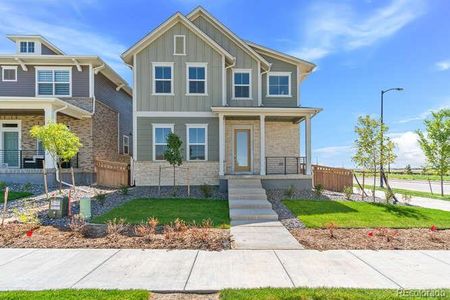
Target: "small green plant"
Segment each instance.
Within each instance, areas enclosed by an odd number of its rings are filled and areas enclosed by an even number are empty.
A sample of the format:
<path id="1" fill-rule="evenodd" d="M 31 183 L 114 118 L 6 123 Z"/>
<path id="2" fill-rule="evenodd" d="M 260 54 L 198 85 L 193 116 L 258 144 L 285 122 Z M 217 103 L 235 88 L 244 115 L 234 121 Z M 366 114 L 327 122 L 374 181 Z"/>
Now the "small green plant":
<path id="1" fill-rule="evenodd" d="M 5 182 L 1 181 L 0 182 L 0 190 L 3 191 L 7 186 L 7 184 Z"/>
<path id="2" fill-rule="evenodd" d="M 101 206 L 104 206 L 106 199 L 106 194 L 104 193 L 99 193 L 95 195 L 94 198 L 99 202 Z"/>
<path id="3" fill-rule="evenodd" d="M 125 219 L 121 218 L 120 219 L 114 218 L 114 219 L 107 222 L 107 233 L 111 235 L 117 235 L 121 234 L 126 231 Z"/>
<path id="4" fill-rule="evenodd" d="M 331 238 L 335 238 L 335 234 L 334 233 L 337 228 L 337 224 L 333 222 L 330 222 L 326 224 L 326 227 L 329 233 L 329 237 Z"/>
<path id="5" fill-rule="evenodd" d="M 353 187 L 351 186 L 345 186 L 343 190 L 344 196 L 345 194 L 345 199 L 350 200 L 351 200 L 351 198 L 353 194 Z"/>
<path id="6" fill-rule="evenodd" d="M 324 189 L 323 185 L 321 184 L 317 184 L 317 186 L 316 184 L 314 188 L 314 192 L 316 196 L 317 197 L 321 197 L 323 193 Z"/>
<path id="7" fill-rule="evenodd" d="M 41 223 L 40 222 L 37 211 L 33 205 L 29 202 L 25 202 L 25 207 L 21 210 L 17 209 L 17 208 L 13 210 L 13 213 L 19 222 L 24 224 L 33 225 L 38 225 Z"/>
<path id="8" fill-rule="evenodd" d="M 212 188 L 213 187 L 207 184 L 204 184 L 200 186 L 200 190 L 202 193 L 204 197 L 204 198 L 208 198 L 212 197 L 212 192 L 213 194 Z"/>
<path id="9" fill-rule="evenodd" d="M 119 189 L 120 194 L 124 195 L 128 195 L 129 191 L 129 187 L 126 185 L 122 185 Z"/>
<path id="10" fill-rule="evenodd" d="M 290 199 L 292 199 L 294 196 L 296 191 L 294 186 L 292 185 L 291 184 L 288 188 L 288 189 L 285 190 L 284 195 Z"/>
<path id="11" fill-rule="evenodd" d="M 392 202 L 391 201 L 394 197 L 394 193 L 391 191 L 393 190 L 387 189 L 384 191 L 385 195 L 386 203 Z"/>
<path id="12" fill-rule="evenodd" d="M 25 192 L 31 192 L 32 188 L 32 184 L 29 182 L 25 183 L 22 187 L 22 191 Z"/>

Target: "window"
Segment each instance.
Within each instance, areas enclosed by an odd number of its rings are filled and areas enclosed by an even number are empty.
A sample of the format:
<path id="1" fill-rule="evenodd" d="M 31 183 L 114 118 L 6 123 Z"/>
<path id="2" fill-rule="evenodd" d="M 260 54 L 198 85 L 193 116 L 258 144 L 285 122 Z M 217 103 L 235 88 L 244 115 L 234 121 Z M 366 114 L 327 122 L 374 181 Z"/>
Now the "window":
<path id="1" fill-rule="evenodd" d="M 207 95 L 207 63 L 187 63 L 187 67 L 186 69 L 187 73 L 186 78 L 187 76 L 187 95 Z"/>
<path id="2" fill-rule="evenodd" d="M 39 96 L 71 96 L 71 68 L 53 68 L 51 69 L 36 67 L 37 76 L 36 74 L 37 81 L 36 94 Z"/>
<path id="3" fill-rule="evenodd" d="M 37 140 L 37 142 L 36 155 L 40 156 L 44 156 L 45 154 L 45 150 L 43 144 L 43 143 L 41 140 Z"/>
<path id="4" fill-rule="evenodd" d="M 204 161 L 207 160 L 207 124 L 187 124 L 187 146 L 188 144 L 187 151 L 187 160 L 200 160 Z"/>
<path id="5" fill-rule="evenodd" d="M 167 137 L 169 133 L 174 132 L 174 125 L 172 124 L 153 124 L 153 160 L 164 160 L 164 154 L 167 148 Z"/>
<path id="6" fill-rule="evenodd" d="M 15 66 L 6 66 L 2 67 L 2 81 L 7 82 L 16 82 L 17 80 L 17 67 Z"/>
<path id="7" fill-rule="evenodd" d="M 173 63 L 153 63 L 153 95 L 173 95 Z"/>
<path id="8" fill-rule="evenodd" d="M 21 41 L 19 45 L 20 54 L 21 53 L 35 53 L 35 42 L 29 41 Z"/>
<path id="9" fill-rule="evenodd" d="M 233 99 L 251 99 L 251 70 L 246 70 L 234 69 L 233 72 Z"/>
<path id="10" fill-rule="evenodd" d="M 290 90 L 291 82 L 291 73 L 287 72 L 273 72 L 268 74 L 267 92 L 268 96 L 279 97 L 291 97 L 291 88 Z"/>
<path id="11" fill-rule="evenodd" d="M 129 153 L 129 136 L 125 135 L 123 135 L 123 154 L 124 154 L 128 155 Z"/>
<path id="12" fill-rule="evenodd" d="M 174 55 L 186 55 L 186 43 L 185 36 L 183 35 L 174 35 Z"/>

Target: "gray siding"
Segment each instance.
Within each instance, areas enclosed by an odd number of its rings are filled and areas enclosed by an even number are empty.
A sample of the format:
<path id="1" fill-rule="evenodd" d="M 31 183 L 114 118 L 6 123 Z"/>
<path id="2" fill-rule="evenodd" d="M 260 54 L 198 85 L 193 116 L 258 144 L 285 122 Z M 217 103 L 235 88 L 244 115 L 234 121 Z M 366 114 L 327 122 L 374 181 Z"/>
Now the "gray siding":
<path id="1" fill-rule="evenodd" d="M 185 160 L 186 148 L 186 124 L 208 124 L 208 161 L 218 161 L 219 157 L 218 150 L 219 141 L 218 140 L 218 118 L 165 118 L 137 117 L 137 161 L 151 161 L 153 156 L 152 151 L 153 151 L 152 136 L 153 132 L 152 123 L 174 124 L 174 132 L 183 140 L 183 157 Z"/>
<path id="2" fill-rule="evenodd" d="M 266 97 L 267 93 L 267 74 L 263 74 L 262 79 L 262 102 L 264 106 L 271 107 L 295 107 L 299 105 L 297 100 L 299 95 L 298 91 L 297 78 L 297 66 L 275 58 L 269 56 L 261 55 L 269 62 L 272 64 L 271 68 L 271 72 L 291 72 L 291 93 L 292 97 Z"/>
<path id="3" fill-rule="evenodd" d="M 236 58 L 236 62 L 235 69 L 252 69 L 252 100 L 232 100 L 232 69 L 227 69 L 227 103 L 231 106 L 257 106 L 258 76 L 258 62 L 238 46 L 230 39 L 226 36 L 207 20 L 201 16 L 194 20 L 194 24 Z"/>
<path id="4" fill-rule="evenodd" d="M 44 55 L 57 55 L 56 53 L 45 45 L 43 44 L 41 44 L 41 54 Z"/>
<path id="5" fill-rule="evenodd" d="M 123 144 L 123 140 L 122 136 L 125 135 L 129 136 L 130 148 L 130 155 L 132 152 L 132 121 L 132 98 L 127 93 L 122 90 L 116 92 L 116 85 L 109 80 L 101 73 L 95 75 L 95 85 L 94 91 L 97 102 L 98 100 L 120 113 L 120 118 L 119 120 L 120 124 L 120 136 L 119 141 L 120 147 L 120 151 L 122 151 Z"/>
<path id="6" fill-rule="evenodd" d="M 28 71 L 23 71 L 19 65 L 17 71 L 17 82 L 4 82 L 0 80 L 0 96 L 7 96 L 30 97 L 35 97 L 36 95 L 35 89 L 36 89 L 35 79 L 36 73 L 34 66 L 27 65 Z M 74 66 L 70 66 L 72 67 L 72 97 L 89 97 L 89 66 L 82 66 L 82 72 L 78 72 Z"/>
<path id="7" fill-rule="evenodd" d="M 211 106 L 216 106 L 221 105 L 222 100 L 222 55 L 216 51 L 190 30 L 179 22 L 146 48 L 137 54 L 136 60 L 137 111 L 210 111 Z M 152 95 L 152 83 L 153 69 L 152 62 L 174 62 L 174 96 L 156 96 Z M 207 63 L 207 96 L 186 96 L 186 62 L 203 62 Z M 179 56 L 173 55 L 173 36 L 177 34 L 186 35 L 186 56 Z"/>

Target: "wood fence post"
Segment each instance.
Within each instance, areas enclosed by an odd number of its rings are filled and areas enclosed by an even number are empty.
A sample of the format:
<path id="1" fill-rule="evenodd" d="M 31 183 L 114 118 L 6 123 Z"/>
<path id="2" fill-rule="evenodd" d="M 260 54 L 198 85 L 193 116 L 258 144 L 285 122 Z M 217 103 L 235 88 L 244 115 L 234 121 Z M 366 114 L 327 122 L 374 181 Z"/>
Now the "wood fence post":
<path id="1" fill-rule="evenodd" d="M 9 188 L 7 187 L 5 187 L 4 194 L 4 203 L 2 219 L 1 226 L 3 227 L 7 209 L 7 203 L 9 192 Z"/>

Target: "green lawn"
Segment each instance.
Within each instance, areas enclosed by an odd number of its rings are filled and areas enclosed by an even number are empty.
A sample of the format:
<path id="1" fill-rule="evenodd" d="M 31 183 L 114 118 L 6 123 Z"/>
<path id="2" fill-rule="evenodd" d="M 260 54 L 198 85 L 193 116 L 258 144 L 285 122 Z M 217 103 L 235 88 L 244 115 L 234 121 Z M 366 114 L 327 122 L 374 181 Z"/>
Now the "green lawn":
<path id="1" fill-rule="evenodd" d="M 405 291 L 404 295 L 400 294 L 398 290 L 367 289 L 355 289 L 333 288 L 295 288 L 291 289 L 285 288 L 263 288 L 259 289 L 243 289 L 239 290 L 227 289 L 220 292 L 220 300 L 295 300 L 326 300 L 338 300 L 342 299 L 346 300 L 373 299 L 381 300 L 406 299 L 450 299 L 450 290 L 446 289 L 438 290 L 411 290 Z M 427 293 L 430 295 L 445 295 L 442 297 L 426 297 Z M 425 296 L 414 296 L 422 294 Z M 408 291 L 410 294 L 406 294 Z"/>
<path id="2" fill-rule="evenodd" d="M 98 216 L 93 219 L 93 223 L 105 223 L 109 220 L 123 218 L 127 223 L 134 224 L 145 222 L 148 218 L 153 217 L 157 218 L 161 224 L 167 224 L 172 222 L 177 218 L 181 219 L 189 223 L 201 224 L 203 220 L 210 219 L 213 223 L 215 227 L 230 227 L 228 202 L 223 200 L 189 199 L 176 199 L 136 199 L 126 203 L 102 215 Z"/>
<path id="3" fill-rule="evenodd" d="M 0 300 L 50 300 L 64 299 L 65 300 L 145 300 L 149 299 L 149 292 L 142 290 L 127 290 L 123 291 L 113 290 L 72 290 L 67 289 L 65 290 L 56 290 L 34 291 L 14 291 L 0 292 Z"/>
<path id="4" fill-rule="evenodd" d="M 392 188 L 393 192 L 395 193 L 413 196 L 429 198 L 450 201 L 450 195 L 446 195 L 442 196 L 440 194 L 436 193 L 432 194 L 429 192 L 420 191 L 416 191 L 404 189 Z M 365 185 L 366 190 L 367 189 L 373 189 L 373 185 Z M 377 186 L 375 189 L 384 191 L 386 189 L 381 188 Z M 357 185 L 355 185 L 355 187 L 360 187 Z M 441 190 L 437 191 L 438 192 Z"/>
<path id="5" fill-rule="evenodd" d="M 386 173 L 386 176 L 391 179 L 395 179 L 416 180 L 423 180 L 428 181 L 426 180 L 436 181 L 440 181 L 440 176 L 438 175 L 416 174 L 407 174 L 389 173 L 391 174 Z M 449 181 L 450 179 L 450 175 L 446 175 L 442 177 L 445 181 Z M 362 172 L 355 172 L 357 175 L 362 177 Z M 369 175 L 371 178 L 371 174 L 367 172 L 366 173 L 366 179 Z M 377 176 L 379 175 L 378 173 Z"/>
<path id="6" fill-rule="evenodd" d="M 450 212 L 432 209 L 417 207 L 394 205 L 379 204 L 363 202 L 341 201 L 322 201 L 300 200 L 284 200 L 283 202 L 307 227 L 314 228 L 323 228 L 328 224 L 334 222 L 338 227 L 345 228 L 373 228 L 378 227 L 401 228 L 428 228 L 434 225 L 440 228 L 450 228 Z"/>
<path id="7" fill-rule="evenodd" d="M 9 191 L 8 196 L 8 201 L 11 201 L 26 197 L 33 195 L 31 194 L 33 193 L 25 192 L 21 192 Z M 0 198 L 0 203 L 4 203 L 4 191 L 1 191 L 0 194 L 1 200 Z"/>

